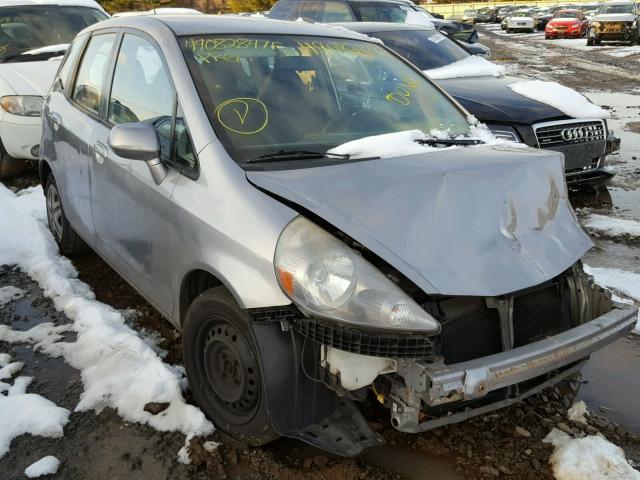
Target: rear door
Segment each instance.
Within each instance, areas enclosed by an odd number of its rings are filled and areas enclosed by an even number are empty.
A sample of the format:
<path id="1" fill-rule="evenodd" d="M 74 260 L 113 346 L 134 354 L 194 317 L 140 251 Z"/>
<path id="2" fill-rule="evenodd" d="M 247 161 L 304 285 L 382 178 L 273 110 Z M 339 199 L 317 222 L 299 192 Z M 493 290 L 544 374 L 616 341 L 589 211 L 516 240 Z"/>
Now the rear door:
<path id="1" fill-rule="evenodd" d="M 171 276 L 172 254 L 171 241 L 173 237 L 170 214 L 170 197 L 180 172 L 170 167 L 168 175 L 160 185 L 156 185 L 145 162 L 118 157 L 108 146 L 109 133 L 114 125 L 133 122 L 152 123 L 158 132 L 161 148 L 161 158 L 166 164 L 170 163 L 173 145 L 172 134 L 174 127 L 175 94 L 166 65 L 158 47 L 150 37 L 134 30 L 125 30 L 115 59 L 109 96 L 104 103 L 104 119 L 95 138 L 94 155 L 92 163 L 92 204 L 96 230 L 96 249 L 137 289 L 160 310 L 167 315 L 171 314 L 172 305 Z"/>
<path id="2" fill-rule="evenodd" d="M 117 31 L 96 31 L 91 37 L 83 51 L 85 38 L 79 43 L 74 42 L 67 59 L 71 62 L 71 56 L 82 53 L 82 57 L 74 72 L 64 71 L 77 63 L 65 63 L 59 75 L 59 81 L 53 88 L 44 120 L 50 125 L 45 131 L 51 132 L 53 143 L 46 146 L 47 138 L 43 143 L 43 148 L 49 152 L 61 195 L 65 213 L 73 227 L 85 241 L 93 245 L 94 241 L 94 227 L 90 193 L 90 168 L 96 131 L 100 126 L 100 108 L 108 67 L 117 35 Z"/>

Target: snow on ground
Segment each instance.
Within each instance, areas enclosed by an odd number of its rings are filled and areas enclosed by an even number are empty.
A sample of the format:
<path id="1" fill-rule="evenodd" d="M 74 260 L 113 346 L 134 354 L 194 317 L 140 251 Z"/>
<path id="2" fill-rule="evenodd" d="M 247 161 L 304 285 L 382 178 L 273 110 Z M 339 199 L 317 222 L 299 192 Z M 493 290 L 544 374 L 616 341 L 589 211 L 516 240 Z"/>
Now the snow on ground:
<path id="1" fill-rule="evenodd" d="M 22 297 L 24 295 L 25 291 L 16 287 L 12 286 L 6 286 L 4 287 L 0 287 L 0 307 L 1 307 L 12 301 Z"/>
<path id="2" fill-rule="evenodd" d="M 66 409 L 59 407 L 41 395 L 25 393 L 33 378 L 22 376 L 16 378 L 13 385 L 0 381 L 0 458 L 6 454 L 9 450 L 11 442 L 14 438 L 27 433 L 47 437 L 63 437 L 63 428 L 67 423 L 70 412 Z M 9 363 L 10 359 L 7 354 L 3 354 L 2 361 L 5 365 L 0 372 L 0 379 L 9 379 L 22 368 L 23 364 L 19 362 Z M 4 370 L 12 366 L 19 366 L 10 371 Z"/>
<path id="3" fill-rule="evenodd" d="M 505 75 L 505 67 L 489 61 L 482 57 L 474 55 L 442 67 L 429 70 L 424 70 L 424 73 L 432 79 L 435 80 L 471 77 L 489 76 L 500 77 Z"/>
<path id="4" fill-rule="evenodd" d="M 596 283 L 602 286 L 618 292 L 640 303 L 640 273 L 610 268 L 591 267 L 584 264 L 584 269 L 586 273 L 593 276 Z M 640 313 L 634 331 L 640 334 Z"/>
<path id="5" fill-rule="evenodd" d="M 51 475 L 56 474 L 60 465 L 60 461 L 54 456 L 46 456 L 29 466 L 25 471 L 25 475 L 29 478 L 35 478 L 46 475 Z"/>
<path id="6" fill-rule="evenodd" d="M 554 428 L 545 438 L 543 442 L 552 444 L 555 449 L 549 460 L 556 480 L 640 480 L 640 472 L 634 469 L 628 462 L 621 448 L 611 443 L 601 436 L 593 435 L 581 438 L 573 438 L 561 430 Z"/>
<path id="7" fill-rule="evenodd" d="M 588 413 L 586 403 L 583 401 L 578 401 L 573 404 L 567 411 L 567 418 L 572 421 L 579 423 L 586 424 L 587 422 L 585 416 Z"/>
<path id="8" fill-rule="evenodd" d="M 596 214 L 591 214 L 581 223 L 589 230 L 603 233 L 611 237 L 623 236 L 640 237 L 640 221 L 629 220 Z"/>
<path id="9" fill-rule="evenodd" d="M 573 89 L 564 86 L 556 82 L 549 82 L 537 80 L 517 82 L 508 86 L 515 92 L 526 97 L 549 105 L 574 118 L 610 118 L 610 113 L 598 106 L 592 103 L 585 97 Z"/>
<path id="10" fill-rule="evenodd" d="M 45 294 L 53 300 L 55 307 L 72 320 L 72 324 L 56 326 L 50 323 L 41 324 L 25 332 L 11 330 L 6 326 L 0 326 L 0 340 L 11 342 L 29 342 L 44 353 L 54 356 L 62 356 L 73 367 L 80 370 L 84 388 L 75 411 L 100 410 L 111 406 L 127 421 L 144 423 L 162 431 L 180 431 L 188 435 L 212 433 L 213 426 L 199 409 L 186 403 L 181 393 L 182 369 L 163 363 L 151 346 L 126 324 L 122 313 L 96 300 L 89 286 L 77 279 L 77 273 L 70 261 L 58 254 L 57 246 L 46 226 L 45 200 L 40 186 L 24 190 L 16 195 L 0 184 L 0 246 L 0 264 L 17 265 L 39 283 Z M 155 416 L 142 410 L 147 402 L 167 402 L 171 406 Z M 62 335 L 66 331 L 77 332 L 76 342 L 62 342 Z"/>

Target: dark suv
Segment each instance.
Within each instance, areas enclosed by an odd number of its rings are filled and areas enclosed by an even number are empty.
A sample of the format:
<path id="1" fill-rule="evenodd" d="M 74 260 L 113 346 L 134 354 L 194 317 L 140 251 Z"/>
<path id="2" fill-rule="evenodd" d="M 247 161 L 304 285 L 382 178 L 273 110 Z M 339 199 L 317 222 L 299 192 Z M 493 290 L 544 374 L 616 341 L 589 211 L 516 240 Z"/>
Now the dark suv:
<path id="1" fill-rule="evenodd" d="M 384 22 L 413 24 L 427 26 L 432 26 L 463 42 L 474 43 L 478 41 L 478 33 L 473 25 L 456 21 L 439 19 L 423 9 L 403 0 L 280 0 L 273 7 L 269 13 L 270 18 L 285 20 L 294 20 L 301 18 L 306 21 L 313 22 L 333 23 L 342 22 Z"/>

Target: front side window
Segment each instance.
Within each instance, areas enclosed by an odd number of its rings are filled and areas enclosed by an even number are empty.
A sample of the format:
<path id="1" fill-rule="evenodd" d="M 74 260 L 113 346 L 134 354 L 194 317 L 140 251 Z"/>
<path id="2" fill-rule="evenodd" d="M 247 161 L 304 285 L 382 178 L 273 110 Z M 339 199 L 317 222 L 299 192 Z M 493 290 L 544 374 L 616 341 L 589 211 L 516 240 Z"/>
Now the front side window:
<path id="1" fill-rule="evenodd" d="M 53 55 L 60 55 L 59 51 L 47 51 L 40 53 L 32 51 L 45 47 L 70 43 L 77 33 L 90 25 L 108 18 L 106 14 L 94 8 L 70 6 L 46 5 L 25 5 L 21 6 L 0 7 L 0 63 L 23 61 L 44 60 Z"/>
<path id="2" fill-rule="evenodd" d="M 165 159 L 170 158 L 171 154 L 172 135 L 171 134 L 174 99 L 173 89 L 161 59 L 155 48 L 146 40 L 135 35 L 125 34 L 117 58 L 109 102 L 108 121 L 114 124 L 137 122 L 145 122 L 153 124 L 158 132 L 161 146 L 161 156 Z"/>
<path id="3" fill-rule="evenodd" d="M 341 22 L 349 22 L 354 20 L 352 13 L 347 4 L 342 2 L 334 1 L 329 1 L 325 3 L 322 19 L 324 23 Z"/>
<path id="4" fill-rule="evenodd" d="M 186 60 L 214 129 L 232 157 L 240 162 L 262 155 L 284 150 L 297 149 L 324 153 L 329 149 L 346 142 L 368 136 L 414 129 L 429 132 L 433 129 L 447 130 L 453 135 L 468 135 L 469 125 L 464 114 L 444 95 L 418 72 L 379 45 L 369 42 L 336 38 L 275 35 L 213 35 L 180 38 Z"/>
<path id="5" fill-rule="evenodd" d="M 386 46 L 408 60 L 422 70 L 429 70 L 442 67 L 463 59 L 470 56 L 465 50 L 446 36 L 434 30 L 398 30 L 369 33 L 370 36 L 376 37 L 383 41 Z"/>
<path id="6" fill-rule="evenodd" d="M 87 33 L 76 38 L 71 45 L 68 50 L 59 71 L 58 76 L 62 84 L 63 91 L 70 92 L 69 86 L 73 78 L 71 78 L 73 69 L 82 51 L 82 47 L 85 42 Z"/>
<path id="7" fill-rule="evenodd" d="M 292 20 L 296 18 L 300 3 L 296 1 L 280 0 L 272 7 L 268 15 L 270 18 L 286 20 Z"/>
<path id="8" fill-rule="evenodd" d="M 101 97 L 106 75 L 106 71 L 108 67 L 108 61 L 116 36 L 115 32 L 108 34 L 102 34 L 93 36 L 90 40 L 79 67 L 72 95 L 73 100 L 83 107 L 97 114 L 100 109 Z"/>
<path id="9" fill-rule="evenodd" d="M 315 21 L 320 10 L 321 4 L 322 3 L 314 1 L 312 2 L 305 2 L 302 7 L 300 14 L 300 16 L 303 20 L 311 22 Z"/>

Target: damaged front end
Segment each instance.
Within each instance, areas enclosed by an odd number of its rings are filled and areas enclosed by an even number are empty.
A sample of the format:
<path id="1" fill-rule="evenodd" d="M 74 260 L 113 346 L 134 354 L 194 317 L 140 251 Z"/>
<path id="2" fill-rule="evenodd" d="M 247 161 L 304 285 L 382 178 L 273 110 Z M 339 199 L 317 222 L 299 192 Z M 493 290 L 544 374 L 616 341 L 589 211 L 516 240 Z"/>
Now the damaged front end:
<path id="1" fill-rule="evenodd" d="M 596 20 L 592 21 L 588 34 L 590 39 L 597 41 L 595 42 L 606 41 L 629 41 L 633 43 L 636 39 L 637 24 L 638 20 L 636 18 L 623 21 L 601 20 Z"/>
<path id="2" fill-rule="evenodd" d="M 385 159 L 333 164 L 322 168 L 246 172 L 253 185 L 296 208 L 301 215 L 292 220 L 280 236 L 274 259 L 275 273 L 281 288 L 294 303 L 274 310 L 252 313 L 274 428 L 282 435 L 295 437 L 336 454 L 353 455 L 383 440 L 368 427 L 356 404 L 372 397 L 389 409 L 391 425 L 402 432 L 420 432 L 506 406 L 576 373 L 589 355 L 633 329 L 637 307 L 613 304 L 610 295 L 582 271 L 579 258 L 593 245 L 579 225 L 568 200 L 562 158 L 554 152 L 477 147 Z"/>

